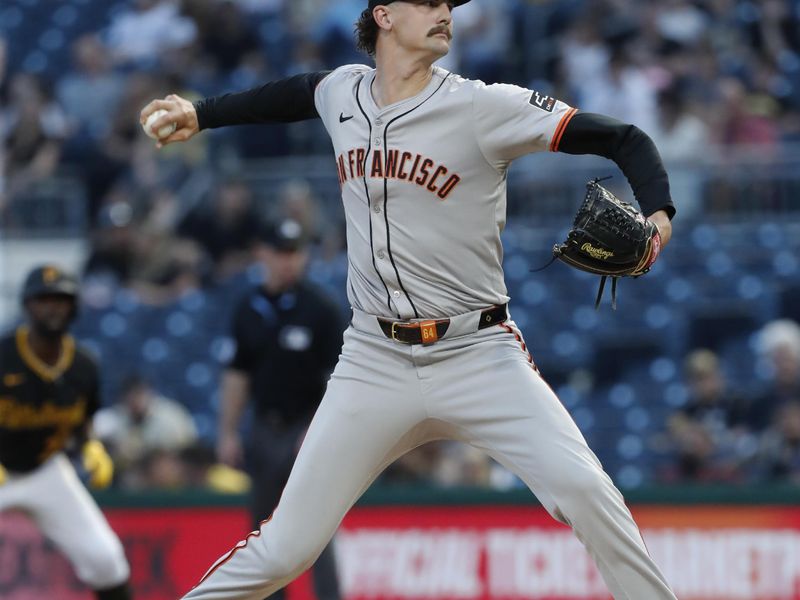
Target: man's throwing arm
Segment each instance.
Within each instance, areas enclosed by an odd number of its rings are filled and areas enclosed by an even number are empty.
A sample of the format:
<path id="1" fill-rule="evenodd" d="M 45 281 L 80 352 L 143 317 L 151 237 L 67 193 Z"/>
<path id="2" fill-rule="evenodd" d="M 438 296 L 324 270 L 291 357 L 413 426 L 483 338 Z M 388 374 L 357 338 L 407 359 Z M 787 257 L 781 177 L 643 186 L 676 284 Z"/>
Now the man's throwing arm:
<path id="1" fill-rule="evenodd" d="M 241 92 L 206 98 L 194 103 L 200 130 L 209 129 L 232 125 L 267 123 L 274 122 L 293 122 L 319 118 L 314 101 L 314 92 L 317 85 L 330 72 L 324 71 L 301 74 L 271 82 L 256 88 Z"/>

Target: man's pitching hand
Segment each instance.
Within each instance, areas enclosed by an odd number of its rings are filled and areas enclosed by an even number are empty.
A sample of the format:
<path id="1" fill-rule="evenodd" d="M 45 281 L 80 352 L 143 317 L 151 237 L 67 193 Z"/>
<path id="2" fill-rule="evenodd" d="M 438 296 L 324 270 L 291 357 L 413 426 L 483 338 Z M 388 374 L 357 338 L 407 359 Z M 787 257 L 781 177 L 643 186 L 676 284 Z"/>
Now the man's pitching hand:
<path id="1" fill-rule="evenodd" d="M 4 467 L 0 464 L 0 485 L 4 484 L 7 478 L 7 473 Z"/>
<path id="2" fill-rule="evenodd" d="M 170 143 L 186 141 L 199 132 L 199 125 L 195 108 L 191 102 L 175 94 L 171 94 L 162 99 L 156 99 L 147 104 L 140 113 L 140 124 L 144 126 L 150 114 L 158 110 L 168 111 L 154 122 L 151 127 L 153 131 L 158 131 L 163 127 L 168 126 L 172 123 L 176 123 L 176 129 L 171 135 L 157 141 L 156 147 L 160 148 Z"/>

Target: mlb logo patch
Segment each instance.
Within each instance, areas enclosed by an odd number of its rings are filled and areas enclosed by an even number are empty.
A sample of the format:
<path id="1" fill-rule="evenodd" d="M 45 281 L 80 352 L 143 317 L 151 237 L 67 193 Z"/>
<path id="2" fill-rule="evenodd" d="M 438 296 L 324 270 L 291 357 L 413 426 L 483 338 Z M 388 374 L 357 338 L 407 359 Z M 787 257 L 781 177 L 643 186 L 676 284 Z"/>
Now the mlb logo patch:
<path id="1" fill-rule="evenodd" d="M 530 99 L 530 104 L 547 112 L 552 112 L 554 108 L 556 102 L 555 98 L 548 95 L 543 95 L 534 90 Z"/>

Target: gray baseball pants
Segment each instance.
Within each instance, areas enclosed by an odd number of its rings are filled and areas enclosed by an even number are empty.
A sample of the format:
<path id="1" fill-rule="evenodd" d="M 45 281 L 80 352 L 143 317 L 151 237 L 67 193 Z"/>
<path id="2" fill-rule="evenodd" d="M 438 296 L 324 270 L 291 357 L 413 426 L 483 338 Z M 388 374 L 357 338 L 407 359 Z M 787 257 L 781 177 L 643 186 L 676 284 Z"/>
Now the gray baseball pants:
<path id="1" fill-rule="evenodd" d="M 385 338 L 375 318 L 355 310 L 352 326 L 345 332 L 342 353 L 273 516 L 217 562 L 184 598 L 192 600 L 259 600 L 281 588 L 309 567 L 332 537 L 344 515 L 386 466 L 414 447 L 436 439 L 458 439 L 483 450 L 522 479 L 554 518 L 571 526 L 593 558 L 615 600 L 676 600 L 662 574 L 649 556 L 638 529 L 622 497 L 590 449 L 565 408 L 534 367 L 521 335 L 512 321 L 478 331 L 478 312 L 455 317 L 444 337 L 433 345 L 404 345 Z"/>

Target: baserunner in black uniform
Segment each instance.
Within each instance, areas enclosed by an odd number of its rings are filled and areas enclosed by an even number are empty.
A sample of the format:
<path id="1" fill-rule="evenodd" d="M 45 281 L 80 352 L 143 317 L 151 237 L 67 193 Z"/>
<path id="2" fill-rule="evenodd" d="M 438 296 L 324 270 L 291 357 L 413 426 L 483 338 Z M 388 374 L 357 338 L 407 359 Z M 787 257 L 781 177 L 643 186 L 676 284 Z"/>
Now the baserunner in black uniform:
<path id="1" fill-rule="evenodd" d="M 79 579 L 92 589 L 99 600 L 130 600 L 129 567 L 121 544 L 92 498 L 80 481 L 67 453 L 78 455 L 93 487 L 101 488 L 110 484 L 113 474 L 113 464 L 101 443 L 91 437 L 90 419 L 98 407 L 98 369 L 92 358 L 78 347 L 67 329 L 78 311 L 78 281 L 53 265 L 35 268 L 28 276 L 23 288 L 22 298 L 28 322 L 0 340 L 0 510 L 20 509 L 30 516 L 43 532 L 71 561 Z"/>

